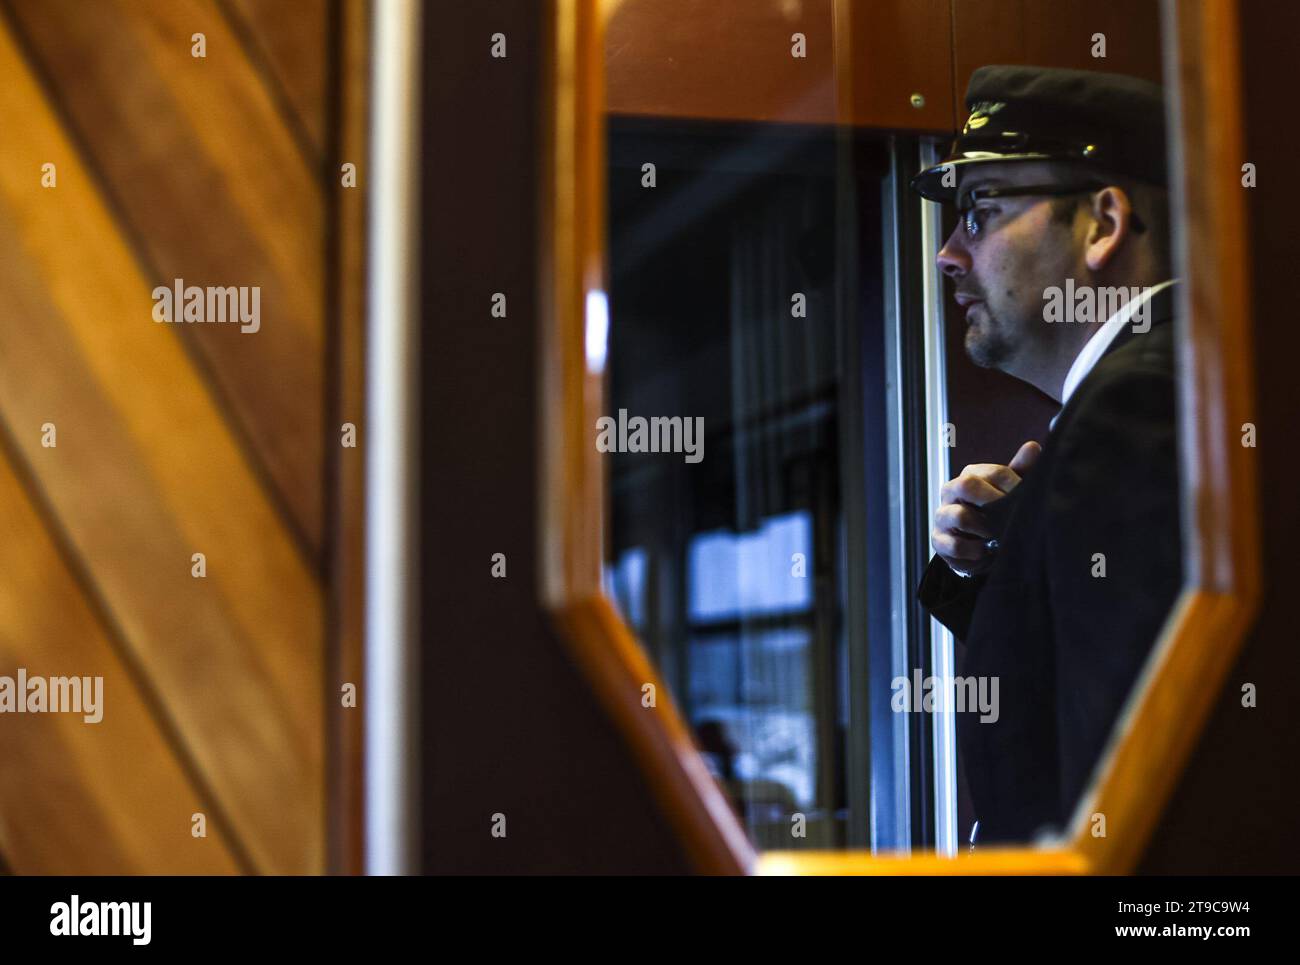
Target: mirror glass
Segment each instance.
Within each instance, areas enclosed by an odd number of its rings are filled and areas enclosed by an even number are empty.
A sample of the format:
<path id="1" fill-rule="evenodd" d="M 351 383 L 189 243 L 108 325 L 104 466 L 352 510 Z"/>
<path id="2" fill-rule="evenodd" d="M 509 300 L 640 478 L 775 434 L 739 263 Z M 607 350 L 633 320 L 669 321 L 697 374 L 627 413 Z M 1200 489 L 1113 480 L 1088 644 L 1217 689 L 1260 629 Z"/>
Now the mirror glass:
<path id="1" fill-rule="evenodd" d="M 604 584 L 690 724 L 702 754 L 758 848 L 942 851 L 1054 838 L 1065 830 L 1181 584 L 1172 360 L 1167 259 L 1167 203 L 1159 191 L 1125 183 L 1124 244 L 1095 270 L 1083 245 L 1096 194 L 1006 197 L 981 202 L 979 239 L 952 206 L 924 202 L 908 185 L 916 172 L 945 158 L 953 131 L 900 127 L 896 102 L 876 109 L 872 86 L 853 76 L 854 45 L 834 36 L 829 4 L 692 4 L 612 4 L 606 28 L 609 320 L 604 414 L 595 428 L 608 486 Z M 964 47 L 954 57 L 967 76 L 985 61 Z M 954 562 L 979 544 L 966 578 Z M 948 33 L 925 41 L 954 56 Z M 1003 177 L 1023 188 L 1030 166 Z M 1160 50 L 1153 17 L 1146 52 Z M 964 78 L 955 110 L 966 120 Z M 1134 318 L 1115 320 L 1131 299 Z M 853 41 L 873 25 L 855 22 Z"/>

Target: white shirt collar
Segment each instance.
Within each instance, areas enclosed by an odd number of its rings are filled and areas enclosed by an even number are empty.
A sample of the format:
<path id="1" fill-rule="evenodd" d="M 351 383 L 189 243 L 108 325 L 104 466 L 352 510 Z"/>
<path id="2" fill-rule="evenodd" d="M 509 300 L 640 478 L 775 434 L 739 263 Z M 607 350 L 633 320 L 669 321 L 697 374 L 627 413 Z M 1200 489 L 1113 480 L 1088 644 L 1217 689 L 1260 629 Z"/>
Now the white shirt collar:
<path id="1" fill-rule="evenodd" d="M 1061 411 L 1079 385 L 1099 360 L 1139 307 L 1151 299 L 1159 292 L 1175 283 L 1178 279 L 1170 279 L 1147 289 L 1117 310 L 1083 346 L 1066 375 L 1062 388 Z M 1053 428 L 1060 414 L 1060 410 L 1049 422 L 1049 431 Z"/>

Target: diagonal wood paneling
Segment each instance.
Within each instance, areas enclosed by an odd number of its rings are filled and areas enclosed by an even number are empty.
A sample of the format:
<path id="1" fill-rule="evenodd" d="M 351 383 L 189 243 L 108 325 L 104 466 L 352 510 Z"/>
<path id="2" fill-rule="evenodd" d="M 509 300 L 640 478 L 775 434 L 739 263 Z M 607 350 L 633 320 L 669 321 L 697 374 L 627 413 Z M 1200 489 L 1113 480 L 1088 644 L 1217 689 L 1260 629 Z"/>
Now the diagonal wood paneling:
<path id="1" fill-rule="evenodd" d="M 317 156 L 323 153 L 328 123 L 326 108 L 327 32 L 329 5 L 325 0 L 295 0 L 290 7 L 282 0 L 219 0 L 223 10 L 238 30 L 245 34 L 254 51 L 253 59 L 260 63 L 271 77 L 271 85 L 282 92 L 295 119 L 291 123 L 302 126 L 308 144 Z"/>
<path id="2" fill-rule="evenodd" d="M 196 353 L 220 398 L 221 411 L 252 450 L 254 465 L 270 476 L 272 496 L 291 521 L 304 550 L 318 566 L 323 508 L 322 406 L 324 209 L 319 171 L 311 169 L 230 23 L 212 0 L 5 0 L 10 17 L 117 215 L 124 235 L 139 251 L 150 287 L 181 277 L 191 284 L 261 286 L 262 328 L 256 335 L 240 334 L 235 326 L 188 325 L 177 328 Z M 192 57 L 190 37 L 199 31 L 206 36 L 207 58 Z"/>
<path id="3" fill-rule="evenodd" d="M 163 730 L 174 731 L 234 826 L 257 871 L 318 872 L 323 859 L 323 743 L 321 590 L 313 571 L 252 466 L 222 405 L 250 405 L 210 390 L 174 327 L 152 322 L 150 292 L 157 280 L 146 276 L 92 177 L 6 28 L 0 33 L 0 222 L 7 257 L 0 259 L 0 414 L 71 548 L 84 562 L 107 619 L 117 625 Z M 57 789 L 38 786 L 6 806 L 6 824 L 37 821 Z M 278 329 L 263 290 L 263 331 L 249 336 L 223 325 L 235 345 L 262 345 L 274 357 L 274 341 L 261 337 Z M 256 348 L 247 355 L 257 372 L 236 373 L 264 400 L 276 374 Z M 195 283 L 258 284 L 257 265 L 246 275 L 229 269 L 233 256 L 217 278 L 182 270 Z M 62 641 L 52 630 L 46 638 L 10 640 L 15 660 Z M 237 165 L 220 158 L 227 180 L 245 174 L 265 152 Z M 50 160 L 58 165 L 58 187 L 40 187 L 40 165 Z M 207 554 L 208 578 L 190 577 L 190 554 Z M 58 448 L 40 447 L 40 425 L 58 425 Z M 238 230 L 243 223 L 212 218 L 213 239 Z M 298 409 L 320 414 L 315 392 L 295 400 Z M 233 204 L 248 203 L 247 184 L 223 199 Z M 245 211 L 252 238 L 267 228 Z M 279 255 L 296 259 L 290 238 L 278 244 Z M 308 347 L 309 367 L 319 368 L 319 350 Z M 151 14 L 189 6 L 151 5 Z M 74 744 L 78 760 L 97 752 Z M 75 854 L 66 853 L 67 869 L 79 870 Z M 171 166 L 185 169 L 190 155 L 180 155 Z M 85 742 L 82 729 L 64 737 Z M 270 245 L 258 252 L 275 261 Z M 297 417 L 300 431 L 313 417 Z M 290 219 L 281 230 L 303 227 Z"/>
<path id="4" fill-rule="evenodd" d="M 88 725 L 82 717 L 57 714 L 7 715 L 0 727 L 0 846 L 9 865 L 27 874 L 55 874 L 70 871 L 69 856 L 77 856 L 76 870 L 86 874 L 183 873 L 227 874 L 240 870 L 208 803 L 186 776 L 131 677 L 100 626 L 7 461 L 0 459 L 0 638 L 0 673 L 13 677 L 19 667 L 41 676 L 83 675 L 104 677 L 102 721 Z M 196 811 L 209 815 L 206 839 L 191 836 L 190 817 Z"/>

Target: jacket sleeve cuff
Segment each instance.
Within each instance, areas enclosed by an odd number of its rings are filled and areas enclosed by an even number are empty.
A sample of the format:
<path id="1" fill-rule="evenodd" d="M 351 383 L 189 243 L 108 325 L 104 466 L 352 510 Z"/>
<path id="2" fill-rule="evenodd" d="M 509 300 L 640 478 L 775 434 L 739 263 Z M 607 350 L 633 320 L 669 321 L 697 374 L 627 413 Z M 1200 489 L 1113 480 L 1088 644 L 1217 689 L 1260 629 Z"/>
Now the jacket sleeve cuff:
<path id="1" fill-rule="evenodd" d="M 986 579 L 985 575 L 981 574 L 971 577 L 962 577 L 955 573 L 937 554 L 930 561 L 925 570 L 917 592 L 917 600 L 927 612 L 954 633 L 958 639 L 965 640 L 974 608 Z"/>

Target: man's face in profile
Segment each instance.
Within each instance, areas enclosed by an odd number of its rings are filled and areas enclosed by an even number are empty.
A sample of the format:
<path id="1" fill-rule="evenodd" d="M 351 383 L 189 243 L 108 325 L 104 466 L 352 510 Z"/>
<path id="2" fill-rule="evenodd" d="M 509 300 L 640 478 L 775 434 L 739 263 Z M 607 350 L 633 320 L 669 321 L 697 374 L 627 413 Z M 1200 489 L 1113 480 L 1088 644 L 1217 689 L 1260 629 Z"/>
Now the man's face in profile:
<path id="1" fill-rule="evenodd" d="M 954 294 L 964 314 L 966 352 L 977 365 L 1015 373 L 1026 368 L 1030 360 L 1052 354 L 1056 347 L 1043 320 L 1044 292 L 1051 287 L 1064 285 L 1066 277 L 1083 278 L 1084 219 L 1075 216 L 1064 222 L 1053 217 L 1053 197 L 994 197 L 974 204 L 975 236 L 970 235 L 963 215 L 937 256 L 939 267 L 954 283 Z M 960 182 L 961 195 L 978 187 L 1048 185 L 1062 182 L 1047 163 L 1013 162 L 973 165 Z"/>

